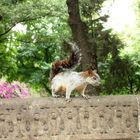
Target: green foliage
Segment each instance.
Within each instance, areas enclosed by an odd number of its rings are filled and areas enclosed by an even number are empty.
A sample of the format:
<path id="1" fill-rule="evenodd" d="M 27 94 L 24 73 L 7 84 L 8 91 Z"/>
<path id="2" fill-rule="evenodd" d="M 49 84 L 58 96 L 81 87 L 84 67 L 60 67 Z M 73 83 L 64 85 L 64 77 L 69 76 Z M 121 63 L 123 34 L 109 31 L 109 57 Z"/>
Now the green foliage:
<path id="1" fill-rule="evenodd" d="M 14 48 L 9 47 L 8 49 L 6 45 L 7 44 L 6 41 L 3 45 L 1 42 L 1 46 L 0 59 L 1 60 L 0 63 L 1 66 L 0 71 L 0 75 L 1 77 L 5 75 L 8 76 L 9 76 L 9 70 L 11 74 L 14 74 L 16 72 L 17 68 L 16 64 L 15 55 L 14 56 L 15 51 Z"/>
<path id="2" fill-rule="evenodd" d="M 121 50 L 120 57 L 127 62 L 120 67 L 123 68 L 124 66 L 124 69 L 126 72 L 125 76 L 123 77 L 122 78 L 123 81 L 125 81 L 125 87 L 126 87 L 128 92 L 127 93 L 135 94 L 139 93 L 140 89 L 140 58 L 139 56 L 140 46 L 139 47 L 140 42 L 139 29 L 140 25 L 138 21 L 136 26 L 133 30 L 130 30 L 128 29 L 120 35 L 121 38 L 124 43 L 125 41 L 125 47 L 122 49 Z M 139 5 L 140 1 L 138 0 L 136 1 L 135 2 L 135 9 L 136 15 L 139 22 Z M 126 80 L 123 79 L 125 78 Z M 127 63 L 127 67 L 126 65 Z"/>
<path id="3" fill-rule="evenodd" d="M 42 87 L 46 89 L 46 91 L 50 92 L 49 85 L 49 75 L 51 64 L 54 61 L 62 57 L 63 57 L 66 48 L 62 47 L 63 41 L 71 39 L 71 32 L 69 27 L 67 23 L 68 13 L 65 0 L 60 1 L 58 0 L 0 0 L 0 44 L 1 48 L 0 55 L 0 77 L 6 77 L 10 81 L 17 80 L 29 83 L 33 86 L 38 88 Z M 80 0 L 80 10 L 82 19 L 88 27 L 89 37 L 90 42 L 95 45 L 90 47 L 96 50 L 97 57 L 98 63 L 98 69 L 101 76 L 102 82 L 102 94 L 114 94 L 121 93 L 119 94 L 134 93 L 140 91 L 140 57 L 139 53 L 140 49 L 139 44 L 139 33 L 131 35 L 124 40 L 129 40 L 129 43 L 122 43 L 122 40 L 119 39 L 118 35 L 113 34 L 111 29 L 104 29 L 103 23 L 107 21 L 108 16 L 106 15 L 100 16 L 99 13 L 102 7 L 104 0 L 96 1 L 98 0 Z M 13 30 L 10 30 L 18 23 L 22 23 L 25 27 L 25 32 Z M 134 48 L 132 53 L 126 49 L 131 49 Z M 127 45 L 125 44 L 129 44 L 128 47 L 123 47 Z M 130 40 L 132 41 L 130 44 Z"/>
<path id="4" fill-rule="evenodd" d="M 36 0 L 29 1 L 31 0 L 2 0 L 0 3 L 1 10 L 0 19 L 1 20 L 0 27 L 0 33 L 1 51 L 0 56 L 1 60 L 0 62 L 2 67 L 0 69 L 0 76 L 6 76 L 9 81 L 17 80 L 27 82 L 36 87 L 41 87 L 45 88 L 49 93 L 50 91 L 48 87 L 49 81 L 49 73 L 52 62 L 60 57 L 61 57 L 61 46 L 63 39 L 67 39 L 69 35 L 69 29 L 66 20 L 66 14 L 67 16 L 65 5 L 66 7 L 65 0 L 60 2 L 55 0 L 52 1 Z M 17 30 L 10 31 L 16 24 L 24 21 L 25 32 Z"/>
<path id="5" fill-rule="evenodd" d="M 109 94 L 135 94 L 139 92 L 140 88 L 140 70 L 140 64 L 139 53 L 140 49 L 139 44 L 139 31 L 138 33 L 139 28 L 137 27 L 135 31 L 125 31 L 121 37 L 119 39 L 118 35 L 113 34 L 111 29 L 106 30 L 103 25 L 103 23 L 107 21 L 108 15 L 106 15 L 100 16 L 99 12 L 101 11 L 102 5 L 104 1 L 98 1 L 98 3 L 97 4 L 95 0 L 90 0 L 86 1 L 81 1 L 81 14 L 88 28 L 88 30 L 90 34 L 90 41 L 94 44 L 93 48 L 95 48 L 96 46 L 96 50 L 98 61 L 98 69 L 102 79 L 102 93 Z M 137 13 L 138 13 L 137 17 L 139 17 L 139 10 L 137 6 Z"/>
<path id="6" fill-rule="evenodd" d="M 53 1 L 45 0 L 46 1 L 42 0 L 1 0 L 0 3 L 0 22 L 1 20 L 0 27 L 0 36 L 8 32 L 18 23 L 22 22 L 26 22 L 39 19 L 43 17 L 52 16 L 59 16 L 61 15 L 57 12 L 58 10 L 58 5 L 57 7 L 58 1 L 57 2 L 57 3 Z M 59 11 L 63 11 L 66 9 L 59 9 Z M 62 2 L 63 4 L 63 1 Z M 59 5 L 60 7 L 60 4 Z"/>
<path id="7" fill-rule="evenodd" d="M 87 25 L 90 36 L 89 38 L 92 43 L 93 45 L 94 43 L 93 49 L 97 48 L 96 49 L 96 51 L 98 62 L 98 69 L 101 76 L 102 82 L 102 92 L 104 92 L 108 94 L 112 94 L 117 92 L 115 91 L 126 91 L 126 93 L 130 93 L 129 86 L 128 77 L 128 73 L 130 66 L 129 61 L 126 60 L 128 59 L 122 59 L 119 54 L 120 54 L 120 50 L 124 47 L 124 45 L 117 35 L 113 34 L 111 29 L 105 29 L 103 24 L 107 21 L 108 15 L 106 15 L 100 16 L 99 12 L 101 11 L 102 5 L 104 1 L 99 1 L 99 3 L 97 3 L 93 0 L 94 1 L 91 0 L 87 1 L 81 1 L 84 2 L 80 5 L 84 7 L 82 7 L 81 9 L 81 13 L 86 24 Z M 126 88 L 128 90 L 123 90 Z"/>

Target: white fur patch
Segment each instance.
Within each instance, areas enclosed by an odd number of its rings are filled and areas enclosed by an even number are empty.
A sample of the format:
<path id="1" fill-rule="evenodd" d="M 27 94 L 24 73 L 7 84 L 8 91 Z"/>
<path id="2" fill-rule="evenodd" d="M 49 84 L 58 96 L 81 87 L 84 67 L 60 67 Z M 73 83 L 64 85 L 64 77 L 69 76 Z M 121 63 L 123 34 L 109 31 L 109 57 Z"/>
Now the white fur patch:
<path id="1" fill-rule="evenodd" d="M 83 90 L 81 94 L 84 96 L 85 96 L 84 93 L 85 89 L 88 84 L 90 84 L 94 86 L 99 86 L 100 84 L 100 78 L 98 74 L 96 73 L 94 76 L 94 78 L 90 76 L 86 77 L 82 76 L 81 73 L 83 72 L 78 73 L 78 72 L 71 71 L 68 71 L 60 73 L 53 78 L 51 84 L 52 94 L 55 98 L 56 97 L 55 93 L 58 92 L 61 87 L 65 87 L 66 91 L 66 100 L 69 100 L 70 98 L 71 92 L 78 87 L 83 86 Z M 95 77 L 96 75 L 96 79 Z"/>

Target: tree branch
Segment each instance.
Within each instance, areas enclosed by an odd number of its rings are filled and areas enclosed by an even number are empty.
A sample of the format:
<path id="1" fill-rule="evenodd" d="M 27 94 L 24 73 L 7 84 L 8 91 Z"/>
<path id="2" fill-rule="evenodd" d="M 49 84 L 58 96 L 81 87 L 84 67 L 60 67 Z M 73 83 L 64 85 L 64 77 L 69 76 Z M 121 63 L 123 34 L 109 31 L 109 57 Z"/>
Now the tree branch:
<path id="1" fill-rule="evenodd" d="M 0 34 L 0 37 L 5 35 L 6 34 L 11 31 L 11 29 L 16 25 L 13 26 L 8 29 L 3 33 Z"/>
<path id="2" fill-rule="evenodd" d="M 10 27 L 4 32 L 0 34 L 0 38 L 1 37 L 5 35 L 10 32 L 15 25 L 19 23 L 31 21 L 33 21 L 47 16 L 49 14 L 44 14 L 44 15 L 37 17 L 32 18 L 34 17 L 31 18 L 25 18 L 21 20 L 17 21 L 19 22 L 12 23 L 14 24 Z"/>

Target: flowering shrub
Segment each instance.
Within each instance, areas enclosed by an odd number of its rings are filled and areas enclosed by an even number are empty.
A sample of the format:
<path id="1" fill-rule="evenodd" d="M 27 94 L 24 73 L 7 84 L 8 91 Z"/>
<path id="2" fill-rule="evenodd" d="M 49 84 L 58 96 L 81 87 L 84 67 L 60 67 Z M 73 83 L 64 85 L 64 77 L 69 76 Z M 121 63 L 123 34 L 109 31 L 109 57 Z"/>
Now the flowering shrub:
<path id="1" fill-rule="evenodd" d="M 0 80 L 0 98 L 4 98 L 8 99 L 16 97 L 24 98 L 29 96 L 30 95 L 29 92 L 29 88 L 25 83 L 21 83 L 17 81 L 15 81 L 11 83 Z"/>

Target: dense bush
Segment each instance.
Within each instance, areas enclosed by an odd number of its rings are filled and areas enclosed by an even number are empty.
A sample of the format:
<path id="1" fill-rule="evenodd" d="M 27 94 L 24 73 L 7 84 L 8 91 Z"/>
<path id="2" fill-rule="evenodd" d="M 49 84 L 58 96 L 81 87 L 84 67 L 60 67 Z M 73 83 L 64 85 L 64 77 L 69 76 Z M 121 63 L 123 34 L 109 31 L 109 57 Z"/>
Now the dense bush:
<path id="1" fill-rule="evenodd" d="M 12 81 L 16 80 L 31 84 L 34 88 L 43 89 L 50 93 L 49 82 L 49 75 L 51 64 L 52 62 L 65 56 L 67 57 L 67 54 L 63 54 L 70 51 L 63 45 L 64 40 L 65 41 L 71 40 L 72 36 L 71 31 L 68 25 L 67 18 L 68 20 L 68 13 L 66 4 L 66 0 L 62 0 L 61 2 L 58 0 L 47 1 L 43 0 L 19 0 L 13 1 L 5 0 L 1 0 L 0 3 L 1 12 L 0 15 L 0 44 L 1 48 L 0 53 L 0 77 L 6 77 L 8 81 Z M 80 0 L 80 12 L 82 19 L 88 28 L 89 40 L 93 45 L 91 47 L 91 52 L 92 50 L 96 51 L 98 66 L 98 70 L 102 80 L 102 94 L 132 94 L 140 92 L 140 57 L 139 53 L 140 49 L 139 45 L 140 41 L 139 34 L 139 26 L 136 33 L 130 35 L 127 31 L 123 32 L 124 36 L 128 36 L 124 41 L 119 39 L 118 35 L 112 33 L 112 29 L 105 29 L 104 24 L 107 20 L 109 16 L 99 14 L 103 4 L 104 0 L 99 1 L 95 0 Z M 28 97 L 29 93 L 29 89 L 28 86 L 22 83 L 14 82 L 8 82 L 0 81 L 0 98 Z M 17 23 L 22 23 L 22 26 L 25 27 L 25 31 L 20 30 L 11 30 Z M 130 54 L 133 51 L 128 51 L 124 49 L 128 44 L 128 48 L 134 51 Z M 119 55 L 123 52 L 124 50 L 124 55 Z M 127 42 L 126 44 L 123 42 Z"/>

